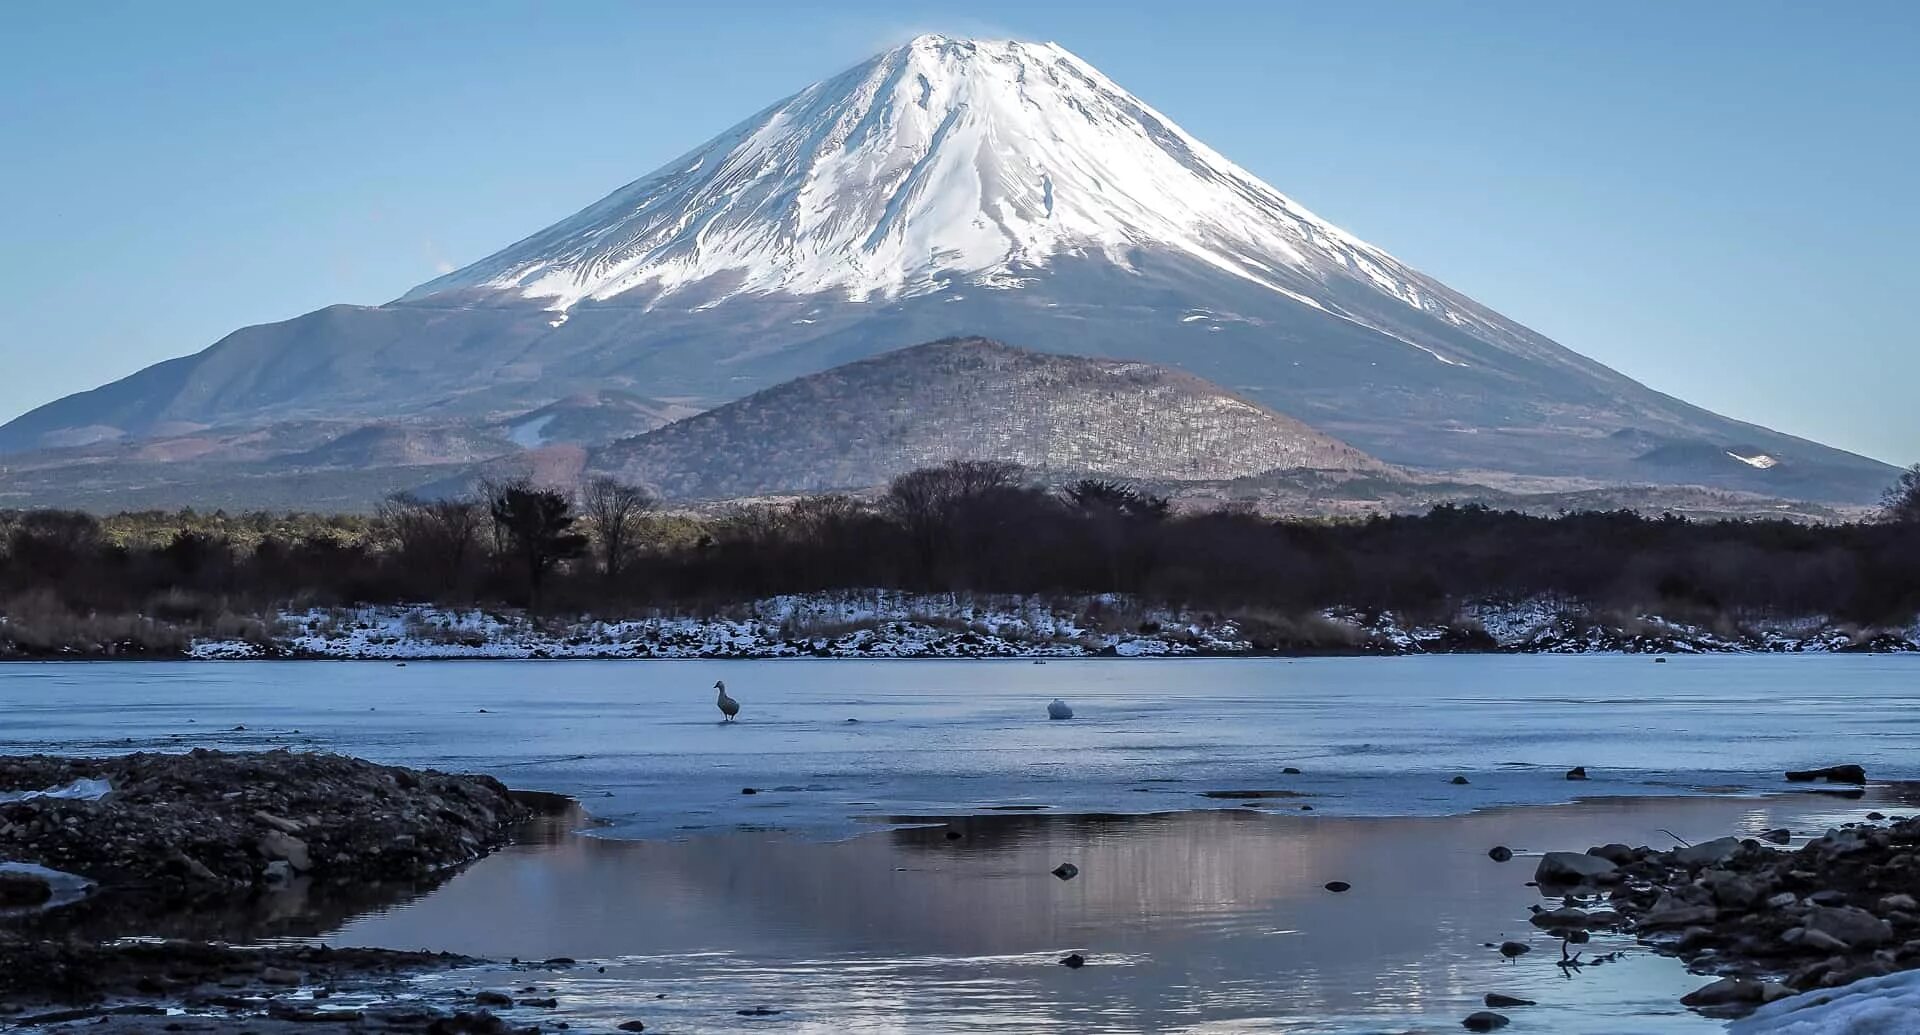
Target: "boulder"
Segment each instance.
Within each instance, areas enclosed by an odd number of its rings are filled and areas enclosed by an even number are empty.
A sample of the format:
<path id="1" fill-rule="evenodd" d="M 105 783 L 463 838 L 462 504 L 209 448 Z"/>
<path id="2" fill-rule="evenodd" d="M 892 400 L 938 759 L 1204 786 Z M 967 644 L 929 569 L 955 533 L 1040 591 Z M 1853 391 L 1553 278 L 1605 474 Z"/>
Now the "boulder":
<path id="1" fill-rule="evenodd" d="M 1532 915 L 1530 922 L 1536 926 L 1546 929 L 1563 928 L 1586 928 L 1590 923 L 1590 917 L 1587 911 L 1576 907 L 1566 906 L 1555 910 L 1538 912 Z"/>
<path id="2" fill-rule="evenodd" d="M 1513 852 L 1508 848 L 1504 846 L 1496 846 L 1488 851 L 1489 858 L 1496 862 L 1503 863 L 1509 861 L 1513 858 Z"/>
<path id="3" fill-rule="evenodd" d="M 1856 764 L 1842 764 L 1812 770 L 1790 771 L 1785 774 L 1788 781 L 1799 782 L 1823 781 L 1833 783 L 1865 784 L 1866 777 L 1863 767 Z"/>
<path id="4" fill-rule="evenodd" d="M 1684 996 L 1681 1001 L 1683 1005 L 1702 1010 L 1739 1006 L 1759 1005 L 1785 996 L 1789 991 L 1779 984 L 1745 977 L 1727 977 L 1713 982 Z"/>
<path id="5" fill-rule="evenodd" d="M 1638 920 L 1638 927 L 1643 930 L 1674 929 L 1700 925 L 1712 925 L 1718 917 L 1718 910 L 1710 905 L 1686 903 L 1675 898 L 1670 894 L 1663 894 L 1651 909 Z"/>
<path id="6" fill-rule="evenodd" d="M 1068 861 L 1059 865 L 1050 872 L 1059 880 L 1066 881 L 1074 879 L 1080 872 L 1077 866 Z"/>
<path id="7" fill-rule="evenodd" d="M 1484 1005 L 1492 1009 L 1524 1007 L 1528 1007 L 1536 1005 L 1534 1001 L 1494 992 L 1489 992 L 1483 998 Z"/>
<path id="8" fill-rule="evenodd" d="M 480 1006 L 503 1007 L 511 1007 L 515 1004 L 513 998 L 505 993 L 490 991 L 482 991 L 475 995 L 474 1002 Z"/>
<path id="9" fill-rule="evenodd" d="M 260 837 L 258 843 L 261 854 L 269 860 L 284 860 L 295 872 L 307 872 L 312 865 L 307 845 L 301 840 L 279 830 L 273 828 Z"/>
<path id="10" fill-rule="evenodd" d="M 1828 934 L 1852 950 L 1873 949 L 1888 944 L 1893 938 L 1892 924 L 1862 909 L 1851 906 L 1829 907 L 1816 906 L 1809 911 L 1804 924 L 1809 934 L 1818 932 Z"/>
<path id="11" fill-rule="evenodd" d="M 1637 856 L 1633 849 L 1626 845 L 1618 843 L 1611 843 L 1589 848 L 1586 854 L 1606 860 L 1618 866 L 1628 865 L 1636 861 Z"/>
<path id="12" fill-rule="evenodd" d="M 1472 1032 L 1490 1032 L 1506 1026 L 1510 1023 L 1509 1018 L 1491 1011 L 1479 1011 L 1468 1016 L 1462 1022 L 1462 1026 Z"/>
<path id="13" fill-rule="evenodd" d="M 1791 842 L 1792 836 L 1791 831 L 1785 828 L 1775 828 L 1760 835 L 1761 840 L 1777 845 L 1785 845 Z"/>
<path id="14" fill-rule="evenodd" d="M 1577 884 L 1590 881 L 1597 877 L 1613 873 L 1617 868 L 1613 863 L 1601 858 L 1583 853 L 1565 852 L 1549 852 L 1544 855 L 1536 868 L 1535 879 L 1539 884 Z"/>
<path id="15" fill-rule="evenodd" d="M 1724 862 L 1740 849 L 1741 843 L 1739 838 L 1728 836 L 1690 846 L 1679 848 L 1668 854 L 1669 860 L 1675 865 L 1695 869 L 1718 864 Z"/>
<path id="16" fill-rule="evenodd" d="M 1577 766 L 1566 773 L 1565 778 L 1571 781 L 1584 781 L 1589 779 L 1587 771 L 1584 766 Z"/>

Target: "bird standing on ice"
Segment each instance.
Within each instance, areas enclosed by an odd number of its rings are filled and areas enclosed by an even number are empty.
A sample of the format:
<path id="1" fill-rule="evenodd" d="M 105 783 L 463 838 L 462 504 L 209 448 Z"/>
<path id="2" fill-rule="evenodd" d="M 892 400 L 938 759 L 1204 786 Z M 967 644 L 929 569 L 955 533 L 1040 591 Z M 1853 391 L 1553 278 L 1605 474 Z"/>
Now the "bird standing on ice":
<path id="1" fill-rule="evenodd" d="M 1073 709 L 1057 697 L 1047 707 L 1048 716 L 1050 720 L 1063 720 L 1073 718 L 1074 714 Z"/>
<path id="2" fill-rule="evenodd" d="M 718 692 L 716 704 L 724 715 L 723 722 L 731 722 L 736 717 L 740 710 L 740 703 L 728 695 L 724 681 L 716 681 L 714 687 Z"/>

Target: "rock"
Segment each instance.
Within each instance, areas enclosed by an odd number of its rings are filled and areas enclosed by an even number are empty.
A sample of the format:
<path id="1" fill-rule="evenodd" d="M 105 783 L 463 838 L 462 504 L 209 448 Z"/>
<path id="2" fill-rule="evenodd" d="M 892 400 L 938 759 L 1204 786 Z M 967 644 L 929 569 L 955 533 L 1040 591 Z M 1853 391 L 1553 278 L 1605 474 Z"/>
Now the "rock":
<path id="1" fill-rule="evenodd" d="M 1769 843 L 1777 845 L 1785 845 L 1791 842 L 1792 836 L 1791 831 L 1785 828 L 1775 828 L 1760 835 L 1760 839 Z"/>
<path id="2" fill-rule="evenodd" d="M 1778 910 L 1790 907 L 1798 903 L 1798 898 L 1793 892 L 1780 892 L 1768 898 L 1765 903 L 1770 909 Z"/>
<path id="3" fill-rule="evenodd" d="M 1073 880 L 1080 872 L 1077 866 L 1068 862 L 1059 865 L 1051 871 L 1052 875 L 1063 881 Z"/>
<path id="4" fill-rule="evenodd" d="M 490 990 L 480 992 L 474 996 L 474 1002 L 478 1005 L 496 1007 L 511 1007 L 515 1004 L 513 998 L 506 994 Z"/>
<path id="5" fill-rule="evenodd" d="M 1897 893 L 1884 896 L 1878 901 L 1878 908 L 1881 913 L 1899 911 L 1912 912 L 1920 908 L 1920 902 L 1916 902 L 1914 896 L 1904 893 Z"/>
<path id="6" fill-rule="evenodd" d="M 24 873 L 0 873 L 0 908 L 17 908 L 37 906 L 49 901 L 53 894 L 51 885 L 44 879 L 36 875 Z"/>
<path id="7" fill-rule="evenodd" d="M 1488 851 L 1489 858 L 1496 862 L 1503 863 L 1509 861 L 1513 858 L 1513 852 L 1508 848 L 1504 846 L 1496 846 Z"/>
<path id="8" fill-rule="evenodd" d="M 259 974 L 259 979 L 263 984 L 282 986 L 296 986 L 302 983 L 302 975 L 289 969 L 274 967 L 264 967 Z"/>
<path id="9" fill-rule="evenodd" d="M 1469 785 L 1470 781 L 1464 776 L 1457 775 L 1451 779 L 1450 783 L 1454 785 Z"/>
<path id="10" fill-rule="evenodd" d="M 1669 860 L 1675 865 L 1695 869 L 1719 864 L 1731 857 L 1741 846 L 1740 839 L 1728 836 L 1690 846 L 1680 848 L 1668 853 Z"/>
<path id="11" fill-rule="evenodd" d="M 1589 779 L 1587 771 L 1584 766 L 1577 766 L 1566 773 L 1565 778 L 1571 781 L 1583 781 Z"/>
<path id="12" fill-rule="evenodd" d="M 1618 843 L 1611 843 L 1593 847 L 1587 850 L 1586 854 L 1600 858 L 1619 866 L 1628 865 L 1636 861 L 1636 855 L 1633 849 L 1626 845 Z"/>
<path id="13" fill-rule="evenodd" d="M 1509 1018 L 1497 1013 L 1489 1011 L 1481 1011 L 1470 1015 L 1462 1021 L 1462 1026 L 1470 1031 L 1479 1032 L 1489 1032 L 1507 1026 L 1510 1022 Z"/>
<path id="14" fill-rule="evenodd" d="M 1828 953 L 1844 953 L 1849 948 L 1845 943 L 1825 932 L 1801 927 L 1795 927 L 1782 934 L 1781 940 L 1797 949 Z"/>
<path id="15" fill-rule="evenodd" d="M 963 839 L 964 835 L 960 831 L 952 830 L 947 830 L 944 837 L 948 840 L 958 840 Z"/>
<path id="16" fill-rule="evenodd" d="M 1301 770 L 1295 767 L 1285 767 L 1281 770 L 1283 775 L 1301 775 Z"/>
<path id="17" fill-rule="evenodd" d="M 1760 890 L 1753 880 L 1741 875 L 1716 870 L 1709 872 L 1703 881 L 1713 894 L 1716 904 L 1729 908 L 1744 908 L 1751 905 L 1760 898 Z"/>
<path id="18" fill-rule="evenodd" d="M 1533 914 L 1530 922 L 1536 926 L 1549 929 L 1556 928 L 1583 928 L 1589 925 L 1589 915 L 1586 910 L 1570 906 Z"/>
<path id="19" fill-rule="evenodd" d="M 1709 1008 L 1764 1003 L 1770 993 L 1766 983 L 1755 979 L 1742 977 L 1726 977 L 1711 983 L 1683 996 L 1681 1001 L 1683 1005 L 1695 1008 Z"/>
<path id="20" fill-rule="evenodd" d="M 1848 897 L 1845 893 L 1832 889 L 1825 889 L 1808 895 L 1808 902 L 1813 905 L 1831 907 L 1844 906 L 1848 904 Z"/>
<path id="21" fill-rule="evenodd" d="M 784 1011 L 769 1008 L 764 1006 L 758 1006 L 751 1008 L 736 1010 L 736 1015 L 748 1017 L 766 1017 L 778 1015 Z"/>
<path id="22" fill-rule="evenodd" d="M 755 795 L 759 793 L 758 788 L 748 787 L 743 787 L 740 793 L 743 795 Z"/>
<path id="23" fill-rule="evenodd" d="M 1485 994 L 1483 1001 L 1485 1006 L 1493 1009 L 1527 1007 L 1537 1005 L 1534 1001 L 1493 992 Z"/>
<path id="24" fill-rule="evenodd" d="M 1327 891 L 1335 893 L 1343 893 L 1350 890 L 1352 886 L 1347 882 L 1335 880 L 1327 883 L 1324 886 Z"/>
<path id="25" fill-rule="evenodd" d="M 1613 873 L 1617 868 L 1614 864 L 1603 859 L 1583 853 L 1565 852 L 1549 852 L 1544 855 L 1536 868 L 1535 879 L 1539 884 L 1554 884 L 1569 885 L 1587 882 L 1598 876 Z"/>
<path id="26" fill-rule="evenodd" d="M 302 833 L 304 828 L 298 822 L 284 818 L 262 811 L 257 810 L 251 814 L 254 819 L 285 834 L 296 835 Z"/>
<path id="27" fill-rule="evenodd" d="M 1863 767 L 1856 764 L 1842 764 L 1812 770 L 1790 771 L 1785 774 L 1788 781 L 1801 782 L 1823 781 L 1833 783 L 1865 784 L 1866 777 Z"/>
<path id="28" fill-rule="evenodd" d="M 1652 908 L 1638 920 L 1638 926 L 1643 930 L 1674 929 L 1700 925 L 1712 925 L 1718 917 L 1718 910 L 1710 905 L 1688 903 L 1676 898 L 1670 893 L 1661 895 Z"/>
<path id="29" fill-rule="evenodd" d="M 1076 953 L 1072 953 L 1058 961 L 1060 965 L 1066 966 L 1070 969 L 1078 969 L 1086 965 L 1086 959 L 1082 954 Z"/>
<path id="30" fill-rule="evenodd" d="M 643 1022 L 636 1020 L 632 1020 L 621 1023 L 617 1026 L 618 1030 L 633 1033 L 639 1033 L 646 1031 L 646 1026 Z"/>
<path id="31" fill-rule="evenodd" d="M 1865 819 L 1871 822 L 1880 822 L 1886 819 L 1885 815 L 1876 811 L 1866 813 Z"/>
<path id="32" fill-rule="evenodd" d="M 516 1006 L 526 1008 L 537 1008 L 550 1009 L 558 1007 L 558 999 L 550 997 L 543 998 L 524 998 L 517 1000 Z"/>
<path id="33" fill-rule="evenodd" d="M 291 881 L 295 875 L 290 863 L 283 859 L 277 859 L 268 863 L 264 869 L 262 876 L 266 883 L 274 885 L 283 884 Z"/>
<path id="34" fill-rule="evenodd" d="M 270 830 L 259 838 L 258 845 L 261 854 L 270 860 L 284 860 L 295 872 L 307 872 L 312 866 L 309 851 L 305 842 L 279 830 Z"/>
<path id="35" fill-rule="evenodd" d="M 1497 947 L 1500 954 L 1510 959 L 1531 952 L 1530 948 L 1527 944 L 1515 941 L 1504 941 Z"/>
<path id="36" fill-rule="evenodd" d="M 1810 935 L 1817 931 L 1832 936 L 1847 947 L 1856 950 L 1877 948 L 1891 942 L 1893 935 L 1892 924 L 1862 909 L 1852 906 L 1832 907 L 1815 906 L 1808 914 L 1804 923 Z"/>

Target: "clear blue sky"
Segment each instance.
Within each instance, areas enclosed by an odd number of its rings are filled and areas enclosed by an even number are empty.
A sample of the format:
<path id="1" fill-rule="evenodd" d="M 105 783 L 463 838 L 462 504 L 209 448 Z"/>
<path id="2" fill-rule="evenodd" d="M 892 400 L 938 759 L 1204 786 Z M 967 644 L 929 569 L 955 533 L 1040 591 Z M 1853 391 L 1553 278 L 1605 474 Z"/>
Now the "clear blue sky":
<path id="1" fill-rule="evenodd" d="M 1920 341 L 1913 309 L 1920 287 L 1920 2 L 1657 2 L 1057 3 L 970 2 L 959 19 L 951 2 L 733 3 L 160 3 L 114 4 L 18 0 L 0 18 L 0 420 L 209 343 L 240 325 L 281 319 L 334 302 L 379 303 L 576 210 L 782 96 L 920 31 L 1058 40 L 1227 155 L 1319 213 L 1510 316 L 1654 386 L 1723 412 L 1904 464 L 1920 459 Z"/>

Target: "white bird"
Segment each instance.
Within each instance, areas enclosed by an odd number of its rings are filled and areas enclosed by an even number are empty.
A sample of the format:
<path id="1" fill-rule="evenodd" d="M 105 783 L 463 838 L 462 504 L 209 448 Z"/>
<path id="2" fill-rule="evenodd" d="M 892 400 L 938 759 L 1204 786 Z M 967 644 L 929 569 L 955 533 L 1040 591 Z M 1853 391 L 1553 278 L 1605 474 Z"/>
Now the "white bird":
<path id="1" fill-rule="evenodd" d="M 1071 707 L 1057 697 L 1047 707 L 1048 718 L 1052 720 L 1062 720 L 1074 718 L 1074 713 Z"/>
<path id="2" fill-rule="evenodd" d="M 716 681 L 714 688 L 718 691 L 717 706 L 722 712 L 724 716 L 723 722 L 731 722 L 740 711 L 740 703 L 728 695 L 724 681 Z"/>

